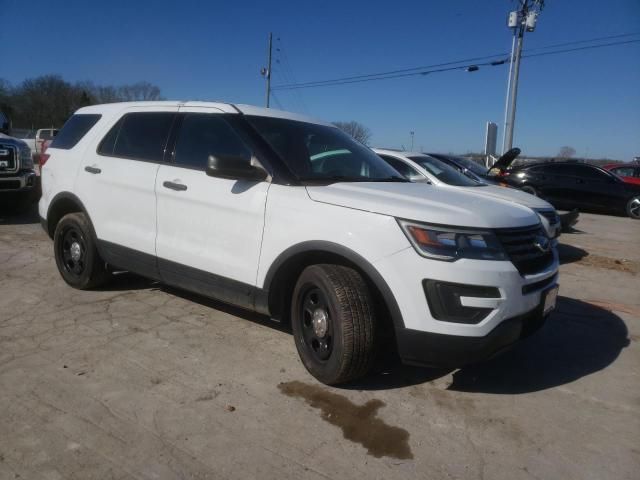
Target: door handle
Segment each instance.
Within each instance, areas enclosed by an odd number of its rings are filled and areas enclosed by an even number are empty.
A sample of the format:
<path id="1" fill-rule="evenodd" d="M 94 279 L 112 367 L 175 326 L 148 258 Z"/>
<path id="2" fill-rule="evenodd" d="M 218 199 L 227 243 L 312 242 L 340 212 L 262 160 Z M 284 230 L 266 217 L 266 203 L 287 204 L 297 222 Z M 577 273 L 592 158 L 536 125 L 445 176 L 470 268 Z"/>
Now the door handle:
<path id="1" fill-rule="evenodd" d="M 187 186 L 181 183 L 174 182 L 170 181 L 164 181 L 163 184 L 164 187 L 170 189 L 177 191 L 183 191 L 187 190 Z"/>
<path id="2" fill-rule="evenodd" d="M 99 174 L 101 173 L 101 169 L 96 167 L 91 166 L 87 166 L 83 169 L 87 172 L 93 174 Z"/>

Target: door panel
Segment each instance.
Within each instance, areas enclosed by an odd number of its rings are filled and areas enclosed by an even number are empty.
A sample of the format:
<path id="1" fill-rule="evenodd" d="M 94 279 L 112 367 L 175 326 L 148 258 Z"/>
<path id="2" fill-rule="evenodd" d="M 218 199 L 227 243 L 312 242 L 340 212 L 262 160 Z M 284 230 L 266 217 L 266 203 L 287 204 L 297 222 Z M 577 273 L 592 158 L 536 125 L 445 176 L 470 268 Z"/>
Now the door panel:
<path id="1" fill-rule="evenodd" d="M 177 108 L 166 107 L 156 108 L 142 107 L 123 111 L 114 121 L 100 136 L 106 139 L 99 145 L 98 150 L 89 149 L 83 157 L 76 184 L 76 189 L 89 214 L 99 240 L 151 255 L 155 255 L 156 213 L 155 182 L 165 145 L 161 143 L 165 131 L 156 132 L 156 145 L 152 151 L 160 154 L 147 153 L 145 160 L 115 156 L 125 151 L 123 147 L 132 148 L 136 146 L 131 143 L 125 144 L 149 137 L 137 136 L 133 128 L 129 130 L 129 139 L 122 133 L 127 121 L 118 119 L 137 119 L 137 114 L 151 114 L 170 115 L 161 122 L 151 119 L 150 128 L 161 124 L 166 131 L 166 125 L 177 112 Z M 122 268 L 132 268 L 128 265 L 115 265 Z"/>
<path id="2" fill-rule="evenodd" d="M 217 178 L 208 176 L 204 171 L 208 155 L 241 153 L 250 156 L 251 152 L 230 127 L 216 109 L 192 107 L 179 112 L 186 112 L 175 142 L 174 164 L 161 166 L 157 174 L 156 188 L 158 223 L 156 246 L 162 278 L 169 283 L 190 285 L 192 289 L 230 302 L 244 304 L 238 300 L 238 292 L 242 290 L 242 285 L 255 286 L 263 230 L 266 199 L 270 183 Z"/>

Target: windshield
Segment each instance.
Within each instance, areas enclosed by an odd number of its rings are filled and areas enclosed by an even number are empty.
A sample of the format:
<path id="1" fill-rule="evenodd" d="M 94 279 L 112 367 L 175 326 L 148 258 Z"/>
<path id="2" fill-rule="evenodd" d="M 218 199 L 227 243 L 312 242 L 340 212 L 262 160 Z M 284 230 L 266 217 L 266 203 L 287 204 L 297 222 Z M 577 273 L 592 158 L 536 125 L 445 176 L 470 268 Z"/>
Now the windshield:
<path id="1" fill-rule="evenodd" d="M 444 183 L 451 185 L 469 187 L 486 186 L 483 182 L 476 181 L 468 177 L 441 161 L 427 156 L 412 156 L 408 158 L 415 162 Z"/>
<path id="2" fill-rule="evenodd" d="M 270 117 L 245 116 L 249 122 L 272 148 L 295 175 L 302 181 L 317 182 L 392 181 L 407 182 L 401 175 L 368 148 L 337 128 L 323 125 Z"/>
<path id="3" fill-rule="evenodd" d="M 462 157 L 452 156 L 448 156 L 448 158 L 464 167 L 477 175 L 482 176 L 486 175 L 487 169 L 483 166 L 469 159 Z M 436 155 L 431 155 L 435 158 L 439 157 Z"/>

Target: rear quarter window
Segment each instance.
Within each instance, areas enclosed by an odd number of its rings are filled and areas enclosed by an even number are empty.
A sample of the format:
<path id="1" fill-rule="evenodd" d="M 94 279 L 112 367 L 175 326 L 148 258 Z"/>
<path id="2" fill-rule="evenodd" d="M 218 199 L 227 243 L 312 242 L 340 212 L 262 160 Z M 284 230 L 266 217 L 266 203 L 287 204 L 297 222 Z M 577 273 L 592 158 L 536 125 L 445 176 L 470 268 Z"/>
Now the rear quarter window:
<path id="1" fill-rule="evenodd" d="M 75 114 L 67 121 L 51 143 L 50 148 L 65 149 L 71 149 L 85 136 L 98 121 L 102 116 L 99 114 Z"/>
<path id="2" fill-rule="evenodd" d="M 163 161 L 164 151 L 175 116 L 173 112 L 136 112 L 126 114 L 114 125 L 101 142 L 98 148 L 98 154 L 141 160 L 159 162 Z"/>

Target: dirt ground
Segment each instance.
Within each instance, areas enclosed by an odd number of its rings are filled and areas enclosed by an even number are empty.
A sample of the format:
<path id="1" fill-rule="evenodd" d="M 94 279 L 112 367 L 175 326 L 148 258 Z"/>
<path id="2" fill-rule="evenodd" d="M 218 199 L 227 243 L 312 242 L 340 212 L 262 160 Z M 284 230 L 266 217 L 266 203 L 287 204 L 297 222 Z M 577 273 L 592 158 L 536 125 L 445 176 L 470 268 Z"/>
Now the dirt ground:
<path id="1" fill-rule="evenodd" d="M 52 256 L 52 244 L 39 225 L 35 212 L 17 216 L 0 213 L 0 479 L 181 479 L 204 478 L 237 479 L 266 478 L 293 479 L 361 478 L 488 479 L 637 479 L 640 466 L 640 222 L 625 218 L 583 214 L 574 232 L 561 236 L 561 288 L 558 309 L 540 332 L 500 358 L 462 370 L 442 371 L 405 367 L 391 361 L 382 362 L 370 377 L 347 388 L 329 388 L 315 382 L 299 363 L 290 333 L 271 320 L 129 275 L 119 275 L 106 290 L 83 292 L 73 290 L 59 278 Z"/>

